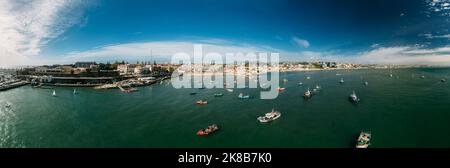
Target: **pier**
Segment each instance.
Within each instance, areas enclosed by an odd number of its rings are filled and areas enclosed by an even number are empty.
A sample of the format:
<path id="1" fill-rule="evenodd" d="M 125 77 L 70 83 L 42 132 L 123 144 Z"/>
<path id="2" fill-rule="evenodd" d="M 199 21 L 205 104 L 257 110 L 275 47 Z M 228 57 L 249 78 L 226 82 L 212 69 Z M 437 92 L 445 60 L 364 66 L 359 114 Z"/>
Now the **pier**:
<path id="1" fill-rule="evenodd" d="M 29 84 L 29 82 L 25 81 L 18 80 L 14 80 L 14 81 L 7 82 L 2 84 L 0 84 L 0 91 L 4 91 L 15 88 Z"/>

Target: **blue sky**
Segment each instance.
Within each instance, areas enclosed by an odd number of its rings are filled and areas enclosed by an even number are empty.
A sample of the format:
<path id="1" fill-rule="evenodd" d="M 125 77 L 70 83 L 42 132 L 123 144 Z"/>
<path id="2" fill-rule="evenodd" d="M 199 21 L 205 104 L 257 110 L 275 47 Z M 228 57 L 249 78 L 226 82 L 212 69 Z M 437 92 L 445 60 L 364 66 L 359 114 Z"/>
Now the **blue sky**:
<path id="1" fill-rule="evenodd" d="M 222 52 L 279 52 L 282 60 L 314 61 L 321 60 L 362 63 L 409 64 L 450 65 L 450 20 L 450 0 L 344 0 L 340 1 L 330 0 L 312 0 L 308 1 L 294 0 L 195 0 L 191 1 L 173 0 L 132 1 L 120 0 L 65 1 L 61 0 L 31 1 L 18 1 L 11 0 L 0 2 L 0 22 L 4 25 L 0 27 L 0 51 L 2 62 L 0 66 L 49 63 L 65 63 L 87 60 L 103 61 L 122 60 L 149 60 L 150 50 L 154 57 L 167 58 L 176 52 L 191 52 L 193 44 L 204 44 L 205 51 Z"/>

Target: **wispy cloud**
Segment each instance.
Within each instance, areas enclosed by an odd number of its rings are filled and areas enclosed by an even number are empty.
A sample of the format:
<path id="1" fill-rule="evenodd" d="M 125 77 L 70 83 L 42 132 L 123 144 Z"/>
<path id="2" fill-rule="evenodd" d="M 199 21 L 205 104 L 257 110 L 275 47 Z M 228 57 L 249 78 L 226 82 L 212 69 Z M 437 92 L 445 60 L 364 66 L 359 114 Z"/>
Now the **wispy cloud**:
<path id="1" fill-rule="evenodd" d="M 418 35 L 426 38 L 429 39 L 450 39 L 450 34 L 436 35 L 434 35 L 430 33 L 426 33 L 424 34 L 420 34 Z"/>
<path id="2" fill-rule="evenodd" d="M 296 37 L 292 37 L 292 41 L 297 45 L 301 47 L 307 48 L 311 45 L 310 44 L 307 40 Z"/>
<path id="3" fill-rule="evenodd" d="M 47 44 L 51 40 L 56 38 L 63 33 L 69 28 L 74 25 L 80 23 L 80 18 L 83 14 L 82 9 L 87 2 L 80 0 L 67 1 L 65 0 L 46 0 L 42 1 L 32 0 L 1 0 L 0 5 L 0 66 L 19 64 L 26 64 L 31 63 L 31 60 L 36 59 L 34 56 L 38 56 L 41 52 L 41 48 Z M 32 61 L 32 63 L 37 63 L 37 61 Z"/>

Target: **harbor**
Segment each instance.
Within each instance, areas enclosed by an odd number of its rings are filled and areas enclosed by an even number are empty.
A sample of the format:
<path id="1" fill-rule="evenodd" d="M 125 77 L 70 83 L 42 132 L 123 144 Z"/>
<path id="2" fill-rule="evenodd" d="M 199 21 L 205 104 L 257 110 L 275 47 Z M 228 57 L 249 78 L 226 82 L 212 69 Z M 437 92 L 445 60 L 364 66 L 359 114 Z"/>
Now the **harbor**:
<path id="1" fill-rule="evenodd" d="M 51 89 L 38 89 L 26 86 L 0 93 L 0 126 L 5 129 L 1 133 L 0 147 L 330 147 L 345 148 L 366 147 L 372 148 L 387 147 L 448 147 L 449 136 L 440 133 L 445 132 L 450 126 L 449 114 L 450 108 L 446 105 L 450 100 L 450 85 L 440 79 L 449 79 L 450 68 L 413 68 L 390 70 L 381 69 L 349 71 L 345 70 L 333 71 L 290 72 L 279 75 L 282 79 L 286 78 L 287 82 L 281 82 L 279 96 L 273 100 L 258 99 L 261 89 L 235 88 L 230 92 L 225 89 L 174 89 L 169 81 L 159 82 L 138 88 L 138 92 L 122 94 L 120 89 L 97 89 L 83 87 L 77 88 L 65 87 L 55 87 Z M 312 96 L 306 100 L 303 96 L 309 87 Z M 439 139 L 427 138 L 437 134 L 441 135 Z M 239 99 L 240 93 L 250 99 Z M 353 96 L 360 100 L 353 104 Z M 345 83 L 339 84 L 340 78 L 344 78 Z M 194 104 L 201 99 L 203 105 Z M 51 96 L 55 90 L 57 96 Z"/>

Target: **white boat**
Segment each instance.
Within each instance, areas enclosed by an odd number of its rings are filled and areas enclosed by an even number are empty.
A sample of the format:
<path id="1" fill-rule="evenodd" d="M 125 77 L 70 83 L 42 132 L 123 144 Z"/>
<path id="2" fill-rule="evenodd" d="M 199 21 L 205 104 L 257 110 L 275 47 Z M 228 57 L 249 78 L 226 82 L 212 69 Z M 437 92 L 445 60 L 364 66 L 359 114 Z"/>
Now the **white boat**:
<path id="1" fill-rule="evenodd" d="M 366 80 L 366 82 L 364 82 L 364 85 L 367 86 L 369 84 Z"/>
<path id="2" fill-rule="evenodd" d="M 301 86 L 304 84 L 301 82 L 299 82 L 298 85 Z"/>
<path id="3" fill-rule="evenodd" d="M 305 93 L 304 94 L 305 99 L 306 98 L 310 98 L 312 96 L 310 90 L 309 89 L 309 87 Z"/>
<path id="4" fill-rule="evenodd" d="M 319 85 L 316 85 L 315 89 L 318 90 L 322 89 L 321 88 Z"/>
<path id="5" fill-rule="evenodd" d="M 310 78 L 310 76 L 308 76 L 305 78 L 309 80 Z"/>
<path id="6" fill-rule="evenodd" d="M 75 88 L 73 91 L 74 96 L 76 93 L 77 95 L 77 92 Z"/>
<path id="7" fill-rule="evenodd" d="M 344 79 L 342 77 L 341 80 L 338 82 L 342 84 L 343 82 L 344 84 Z"/>
<path id="8" fill-rule="evenodd" d="M 273 121 L 277 119 L 281 116 L 281 113 L 272 109 L 272 111 L 268 113 L 267 113 L 263 116 L 261 116 L 257 118 L 259 122 L 263 123 L 267 123 Z"/>
<path id="9" fill-rule="evenodd" d="M 393 77 L 393 76 L 392 72 L 389 76 L 389 77 Z"/>
<path id="10" fill-rule="evenodd" d="M 368 148 L 368 147 L 370 144 L 371 134 L 370 132 L 366 132 L 362 131 L 359 136 L 357 140 L 356 148 Z"/>
<path id="11" fill-rule="evenodd" d="M 248 99 L 251 97 L 249 95 L 245 95 L 244 97 L 243 93 L 240 93 L 238 96 L 238 98 L 243 99 Z"/>
<path id="12" fill-rule="evenodd" d="M 229 92 L 233 92 L 233 89 L 225 89 Z"/>
<path id="13" fill-rule="evenodd" d="M 52 94 L 52 96 L 54 96 L 55 98 L 56 94 L 56 91 L 54 90 Z"/>
<path id="14" fill-rule="evenodd" d="M 445 79 L 441 79 L 441 82 L 444 83 L 447 81 Z"/>
<path id="15" fill-rule="evenodd" d="M 349 99 L 350 101 L 355 103 L 360 101 L 360 100 L 357 96 L 354 90 L 352 94 L 350 94 Z"/>

